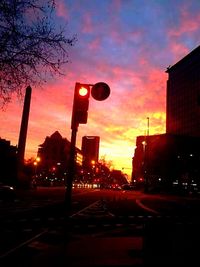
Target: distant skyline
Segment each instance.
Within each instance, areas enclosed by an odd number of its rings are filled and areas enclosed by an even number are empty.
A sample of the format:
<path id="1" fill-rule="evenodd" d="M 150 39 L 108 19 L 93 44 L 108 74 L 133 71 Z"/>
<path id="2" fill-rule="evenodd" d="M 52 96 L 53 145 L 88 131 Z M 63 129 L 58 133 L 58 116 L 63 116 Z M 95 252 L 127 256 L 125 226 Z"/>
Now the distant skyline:
<path id="1" fill-rule="evenodd" d="M 38 148 L 45 138 L 58 130 L 64 138 L 70 140 L 71 132 L 71 116 L 74 88 L 76 82 L 94 84 L 101 81 L 107 83 L 111 89 L 110 97 L 104 101 L 97 101 L 90 97 L 88 124 L 79 126 L 77 138 L 77 147 L 81 148 L 82 137 L 86 135 L 95 136 L 100 136 L 100 157 L 105 155 L 107 161 L 112 160 L 114 168 L 122 170 L 130 175 L 134 153 L 136 136 L 147 134 L 147 117 L 149 117 L 149 135 L 165 133 L 166 113 L 166 84 L 168 76 L 165 72 L 168 66 L 174 64 L 200 45 L 200 0 L 194 0 L 100 0 L 57 0 L 55 23 L 66 25 L 66 30 L 70 36 L 76 33 L 78 41 L 69 51 L 69 61 L 64 70 L 64 75 L 47 81 L 42 90 L 32 87 L 32 95 L 28 129 L 26 147 L 25 158 L 36 157 Z M 23 102 L 18 101 L 13 95 L 13 100 L 0 115 L 1 126 L 0 131 L 0 137 L 11 141 L 11 145 L 17 145 L 18 141 L 23 107 Z"/>

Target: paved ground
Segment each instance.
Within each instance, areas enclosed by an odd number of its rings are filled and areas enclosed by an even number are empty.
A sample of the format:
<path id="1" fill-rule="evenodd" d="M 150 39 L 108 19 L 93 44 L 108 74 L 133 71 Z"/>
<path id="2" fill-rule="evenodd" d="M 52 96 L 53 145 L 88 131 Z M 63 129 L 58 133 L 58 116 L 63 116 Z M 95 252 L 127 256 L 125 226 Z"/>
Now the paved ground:
<path id="1" fill-rule="evenodd" d="M 138 225 L 142 230 L 138 228 L 135 232 L 120 225 L 108 229 L 105 224 L 104 228 L 96 230 L 92 225 L 88 226 L 88 230 L 84 232 L 77 229 L 69 229 L 65 224 L 58 229 L 53 229 L 46 232 L 42 235 L 26 244 L 19 249 L 16 254 L 8 255 L 4 262 L 0 263 L 1 267 L 13 265 L 23 267 L 41 267 L 45 266 L 52 267 L 62 266 L 73 267 L 97 267 L 102 266 L 107 267 L 138 266 L 200 266 L 199 253 L 200 228 L 198 223 L 192 222 L 186 222 L 167 223 L 165 220 L 161 222 L 151 222 Z"/>
<path id="2" fill-rule="evenodd" d="M 174 225 L 159 224 L 153 223 L 144 228 L 143 235 L 124 234 L 125 232 L 120 227 L 109 231 L 105 230 L 98 231 L 88 230 L 86 234 L 81 234 L 70 232 L 64 232 L 63 229 L 59 229 L 48 231 L 43 235 L 34 240 L 17 251 L 17 255 L 12 255 L 7 262 L 7 265 L 1 264 L 1 267 L 8 266 L 14 262 L 20 264 L 16 266 L 43 267 L 43 266 L 54 267 L 60 266 L 75 267 L 97 267 L 102 266 L 107 267 L 138 266 L 199 266 L 199 248 L 198 243 L 200 236 L 198 229 L 198 225 Z"/>

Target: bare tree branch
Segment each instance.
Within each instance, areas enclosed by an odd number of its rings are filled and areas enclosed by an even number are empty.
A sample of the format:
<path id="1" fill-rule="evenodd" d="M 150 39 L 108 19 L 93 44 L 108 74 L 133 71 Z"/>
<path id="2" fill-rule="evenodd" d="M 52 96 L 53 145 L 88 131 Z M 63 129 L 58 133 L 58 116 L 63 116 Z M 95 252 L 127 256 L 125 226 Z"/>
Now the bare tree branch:
<path id="1" fill-rule="evenodd" d="M 56 5 L 54 0 L 42 1 L 44 0 L 1 0 L 0 5 L 0 106 L 7 103 L 11 100 L 12 94 L 17 93 L 19 97 L 22 92 L 29 84 L 34 85 L 39 85 L 45 82 L 47 75 L 62 74 L 61 67 L 68 62 L 68 51 L 69 47 L 74 45 L 76 41 L 76 36 L 74 36 L 67 38 L 63 29 L 57 30 L 53 25 L 53 21 L 52 17 Z"/>

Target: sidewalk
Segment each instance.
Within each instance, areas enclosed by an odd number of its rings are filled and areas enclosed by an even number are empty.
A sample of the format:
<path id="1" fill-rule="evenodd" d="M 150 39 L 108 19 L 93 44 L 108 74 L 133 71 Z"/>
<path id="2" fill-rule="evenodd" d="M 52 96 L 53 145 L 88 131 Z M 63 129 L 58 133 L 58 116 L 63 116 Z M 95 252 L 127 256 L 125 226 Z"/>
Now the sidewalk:
<path id="1" fill-rule="evenodd" d="M 36 240 L 30 243 L 21 250 L 21 255 L 18 254 L 14 262 L 20 262 L 20 267 L 41 267 L 45 266 L 52 267 L 113 267 L 125 267 L 132 266 L 136 267 L 149 266 L 199 266 L 200 262 L 199 255 L 199 248 L 198 244 L 200 239 L 199 225 L 160 224 L 153 223 L 148 225 L 144 230 L 143 236 L 130 236 L 122 234 L 116 235 L 111 235 L 110 232 L 102 231 L 98 233 L 90 233 L 84 234 L 64 233 L 63 230 L 50 231 Z"/>
<path id="2" fill-rule="evenodd" d="M 23 247 L 16 255 L 12 255 L 12 259 L 6 260 L 6 265 L 0 265 L 3 267 L 11 266 L 11 262 L 18 263 L 20 267 L 42 267 L 46 266 L 51 267 L 98 267 L 102 266 L 107 267 L 120 267 L 136 266 L 135 267 L 143 266 L 142 251 L 143 242 L 142 237 L 107 237 L 104 235 L 93 235 L 89 234 L 85 235 L 79 235 L 69 234 L 65 237 L 62 231 L 51 231 Z"/>
<path id="3" fill-rule="evenodd" d="M 68 244 L 56 248 L 52 246 L 52 252 L 49 247 L 44 254 L 40 254 L 32 263 L 32 265 L 27 266 L 47 266 L 51 267 L 58 266 L 81 267 L 118 266 L 141 266 L 142 262 L 141 253 L 142 242 L 141 238 L 134 237 L 132 238 L 124 237 L 126 238 L 96 238 L 89 236 L 83 238 L 71 240 Z"/>

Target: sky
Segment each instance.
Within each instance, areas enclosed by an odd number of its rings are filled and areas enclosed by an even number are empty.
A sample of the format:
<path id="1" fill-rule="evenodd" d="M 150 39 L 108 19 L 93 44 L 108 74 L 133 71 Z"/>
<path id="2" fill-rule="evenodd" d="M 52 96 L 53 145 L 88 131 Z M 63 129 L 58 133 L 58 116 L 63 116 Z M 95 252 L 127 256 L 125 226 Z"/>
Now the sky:
<path id="1" fill-rule="evenodd" d="M 105 101 L 97 101 L 90 96 L 89 112 L 87 125 L 81 124 L 78 129 L 76 146 L 81 148 L 82 137 L 86 135 L 91 136 L 100 136 L 100 158 L 104 156 L 107 161 L 112 161 L 113 167 L 131 175 L 132 165 L 137 136 L 147 134 L 148 121 L 149 117 L 149 135 L 165 133 L 166 113 L 166 83 L 169 75 L 165 72 L 169 65 L 173 65 L 187 54 L 200 45 L 200 0 L 194 0 L 65 0 L 57 0 L 55 24 L 66 25 L 66 34 L 70 36 L 77 35 L 77 41 L 74 46 L 69 49 L 69 62 L 62 71 L 64 75 L 50 80 L 41 88 L 32 88 L 32 94 L 27 137 L 25 155 L 26 159 L 37 156 L 38 146 L 43 143 L 46 136 L 52 135 L 55 131 L 59 131 L 62 136 L 70 140 L 71 136 L 71 117 L 74 89 L 76 82 L 92 84 L 99 82 L 104 82 L 108 84 L 111 90 L 110 96 Z M 23 102 L 13 97 L 12 101 L 4 110 L 0 110 L 0 137 L 10 141 L 13 146 L 18 144 L 19 133 L 23 108 Z"/>

